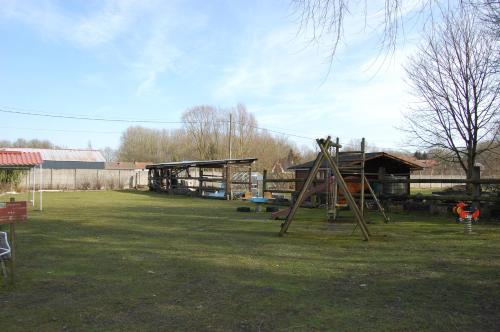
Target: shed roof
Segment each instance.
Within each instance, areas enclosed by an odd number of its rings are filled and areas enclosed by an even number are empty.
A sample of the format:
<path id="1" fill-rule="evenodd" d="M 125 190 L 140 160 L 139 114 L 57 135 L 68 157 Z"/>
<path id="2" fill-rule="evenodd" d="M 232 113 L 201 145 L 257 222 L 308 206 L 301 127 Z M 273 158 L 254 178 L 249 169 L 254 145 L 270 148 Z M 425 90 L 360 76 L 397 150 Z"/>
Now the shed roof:
<path id="1" fill-rule="evenodd" d="M 191 167 L 214 168 L 220 168 L 226 165 L 248 165 L 253 163 L 258 158 L 244 158 L 240 159 L 230 159 L 214 160 L 192 161 L 171 162 L 167 163 L 162 163 L 146 165 L 146 169 L 163 168 L 184 168 Z"/>
<path id="2" fill-rule="evenodd" d="M 422 166 L 418 164 L 385 152 L 371 152 L 369 153 L 365 153 L 365 163 L 375 159 L 382 158 L 387 158 L 408 166 L 410 170 L 421 170 Z M 339 159 L 341 164 L 354 164 L 359 163 L 359 159 L 356 155 L 348 154 L 344 155 L 340 153 Z M 293 170 L 310 169 L 314 165 L 314 160 L 308 162 L 292 166 L 287 169 Z M 328 168 L 328 164 L 327 160 L 323 160 L 321 168 Z"/>
<path id="3" fill-rule="evenodd" d="M 32 167 L 42 164 L 42 159 L 40 153 L 36 152 L 31 152 L 9 151 L 4 151 L 0 150 L 0 168 L 23 168 Z"/>
<path id="4" fill-rule="evenodd" d="M 3 150 L 10 151 L 33 152 L 39 152 L 44 162 L 45 161 L 69 161 L 92 162 L 105 162 L 105 159 L 101 152 L 97 150 L 73 149 L 50 149 L 28 148 L 3 148 Z"/>
<path id="5" fill-rule="evenodd" d="M 116 162 L 106 162 L 105 165 L 105 169 L 116 170 L 128 170 L 145 169 L 148 164 L 150 164 L 151 163 L 141 162 L 123 162 L 120 161 Z"/>

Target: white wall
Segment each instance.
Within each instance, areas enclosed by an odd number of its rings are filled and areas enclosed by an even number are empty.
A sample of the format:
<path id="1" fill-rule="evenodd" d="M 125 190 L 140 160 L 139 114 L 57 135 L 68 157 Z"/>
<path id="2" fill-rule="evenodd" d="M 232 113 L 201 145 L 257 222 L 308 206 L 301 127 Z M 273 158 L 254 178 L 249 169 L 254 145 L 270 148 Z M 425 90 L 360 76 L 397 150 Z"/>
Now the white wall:
<path id="1" fill-rule="evenodd" d="M 75 190 L 100 189 L 124 189 L 133 188 L 138 185 L 145 186 L 148 184 L 148 171 L 122 170 L 103 170 L 75 169 L 43 169 L 43 189 Z M 28 173 L 23 175 L 20 185 L 20 189 L 26 189 Z M 35 175 L 36 188 L 39 189 L 39 182 L 40 172 L 36 168 Z M 32 173 L 31 173 L 28 184 L 31 189 Z"/>

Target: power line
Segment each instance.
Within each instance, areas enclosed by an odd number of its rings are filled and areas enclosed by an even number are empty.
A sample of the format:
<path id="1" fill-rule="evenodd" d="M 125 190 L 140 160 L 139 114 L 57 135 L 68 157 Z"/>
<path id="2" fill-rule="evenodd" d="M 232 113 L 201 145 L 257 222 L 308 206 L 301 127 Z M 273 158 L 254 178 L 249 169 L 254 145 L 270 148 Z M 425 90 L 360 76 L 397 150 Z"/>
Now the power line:
<path id="1" fill-rule="evenodd" d="M 72 133 L 81 133 L 102 134 L 120 134 L 123 132 L 113 131 L 97 131 L 77 130 L 72 130 L 54 129 L 34 128 L 24 128 L 20 127 L 4 126 L 0 126 L 0 128 L 9 129 L 19 130 L 38 131 L 51 132 Z"/>
<path id="2" fill-rule="evenodd" d="M 73 119 L 80 120 L 98 121 L 115 122 L 138 123 L 151 123 L 174 124 L 181 124 L 187 122 L 175 121 L 149 120 L 127 119 L 114 118 L 94 117 L 83 115 L 85 116 L 74 115 L 70 115 L 54 114 L 37 112 L 27 111 L 21 111 L 0 109 L 0 112 L 5 113 L 25 115 L 32 116 L 37 116 L 55 118 Z"/>
<path id="3" fill-rule="evenodd" d="M 86 115 L 69 115 L 26 110 L 11 108 L 11 110 L 0 108 L 0 112 L 5 113 L 32 116 L 36 116 L 54 118 L 94 121 L 116 122 L 125 123 L 139 123 L 162 124 L 197 124 L 209 121 L 170 121 L 147 119 L 149 120 L 114 118 L 98 117 Z M 314 138 L 293 134 L 288 133 L 284 131 L 275 130 L 251 125 L 246 123 L 236 121 L 232 123 L 236 123 L 259 130 L 262 130 L 290 137 L 300 138 L 301 139 L 314 140 Z M 229 123 L 229 120 L 217 120 L 216 123 Z"/>

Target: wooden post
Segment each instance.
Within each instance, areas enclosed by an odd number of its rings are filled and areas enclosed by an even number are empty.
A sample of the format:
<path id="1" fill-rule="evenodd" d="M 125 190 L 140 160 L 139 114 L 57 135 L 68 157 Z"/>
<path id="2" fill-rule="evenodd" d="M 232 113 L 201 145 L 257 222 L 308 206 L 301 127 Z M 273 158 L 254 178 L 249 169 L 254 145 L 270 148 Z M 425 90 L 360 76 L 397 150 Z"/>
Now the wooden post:
<path id="1" fill-rule="evenodd" d="M 11 248 L 10 269 L 10 282 L 13 284 L 15 281 L 15 276 L 14 278 L 15 272 L 15 256 L 16 258 L 15 251 L 16 244 L 15 227 L 15 223 L 11 223 L 10 225 L 10 229 L 9 238 Z"/>
<path id="2" fill-rule="evenodd" d="M 369 232 L 366 223 L 356 202 L 350 193 L 337 165 L 336 165 L 334 160 L 328 152 L 328 149 L 331 144 L 330 136 L 325 140 L 316 140 L 319 147 L 320 147 L 321 151 L 318 155 L 302 188 L 295 203 L 290 209 L 285 222 L 281 225 L 280 236 L 284 235 L 292 221 L 295 214 L 298 208 L 301 204 L 307 192 L 314 180 L 324 159 L 326 159 L 331 169 L 332 169 L 337 180 L 340 188 L 343 192 L 347 202 L 353 213 L 365 240 L 369 240 L 370 233 Z"/>
<path id="3" fill-rule="evenodd" d="M 267 190 L 267 171 L 265 168 L 263 171 L 262 189 L 262 197 L 264 197 L 264 194 Z"/>
<path id="4" fill-rule="evenodd" d="M 232 157 L 232 121 L 232 114 L 230 111 L 229 116 L 229 125 L 228 146 L 228 150 L 229 159 L 233 158 Z"/>
<path id="5" fill-rule="evenodd" d="M 411 193 L 411 184 L 409 181 L 407 184 L 406 190 L 406 194 L 409 196 Z M 409 173 L 406 177 L 407 180 L 410 180 L 411 175 Z"/>
<path id="6" fill-rule="evenodd" d="M 252 170 L 251 166 L 249 166 L 248 171 L 249 182 L 248 183 L 248 189 L 251 194 L 252 190 Z"/>
<path id="7" fill-rule="evenodd" d="M 201 168 L 199 168 L 199 195 L 201 198 L 203 191 L 203 169 Z"/>
<path id="8" fill-rule="evenodd" d="M 480 167 L 476 166 L 474 166 L 472 170 L 472 180 L 474 181 L 472 184 L 473 192 L 472 190 L 473 198 L 473 202 L 475 206 L 476 206 L 479 210 L 480 206 L 481 186 L 479 182 L 480 178 Z"/>
<path id="9" fill-rule="evenodd" d="M 286 233 L 289 227 L 298 208 L 300 207 L 308 189 L 312 183 L 319 169 L 324 158 L 324 154 L 321 152 L 319 152 L 313 165 L 298 195 L 297 198 L 290 209 L 284 223 L 282 223 L 281 228 L 279 235 L 282 236 Z"/>
<path id="10" fill-rule="evenodd" d="M 50 172 L 50 189 L 54 189 L 53 186 L 53 170 L 51 167 Z"/>
<path id="11" fill-rule="evenodd" d="M 365 175 L 364 180 L 366 183 L 366 185 L 376 204 L 379 210 L 383 216 L 386 223 L 388 223 L 390 220 L 385 213 L 385 211 L 383 207 L 377 197 L 368 180 Z"/>
<path id="12" fill-rule="evenodd" d="M 328 162 L 330 166 L 333 171 L 336 178 L 338 177 L 338 181 L 340 189 L 342 190 L 348 204 L 355 217 L 357 224 L 360 228 L 362 233 L 365 240 L 369 240 L 370 234 L 366 223 L 362 214 L 348 188 L 342 176 L 338 167 L 333 159 L 328 153 L 326 149 L 328 146 L 326 147 L 317 140 L 320 148 L 325 158 Z M 329 136 L 325 144 L 330 143 Z"/>
<path id="13" fill-rule="evenodd" d="M 332 213 L 331 219 L 334 221 L 337 219 L 338 213 L 337 209 L 338 195 L 338 182 L 336 178 L 334 182 L 333 192 Z M 340 146 L 339 139 L 337 136 L 336 140 L 335 151 L 335 161 L 338 166 L 340 161 L 339 156 L 339 152 Z"/>
<path id="14" fill-rule="evenodd" d="M 74 189 L 76 192 L 77 188 L 77 170 L 75 167 L 74 172 Z"/>
<path id="15" fill-rule="evenodd" d="M 226 165 L 226 176 L 225 183 L 226 183 L 225 187 L 226 199 L 231 201 L 232 197 L 231 178 L 232 178 L 230 165 Z"/>
<path id="16" fill-rule="evenodd" d="M 361 175 L 360 179 L 361 183 L 360 208 L 361 214 L 364 215 L 364 204 L 365 198 L 364 200 L 365 180 L 364 182 L 365 176 L 365 139 L 363 136 L 361 143 L 361 152 L 362 156 L 361 165 Z"/>
<path id="17" fill-rule="evenodd" d="M 379 167 L 378 172 L 379 187 L 379 191 L 378 195 L 383 195 L 384 193 L 384 184 L 383 182 L 385 178 L 385 167 L 381 167 L 383 166 Z"/>
<path id="18" fill-rule="evenodd" d="M 14 284 L 15 280 L 15 258 L 16 260 L 15 251 L 16 244 L 15 227 L 15 222 L 11 222 L 9 226 L 9 240 L 11 249 L 10 266 L 10 280 L 11 284 Z M 10 202 L 13 203 L 15 202 L 15 198 L 10 198 Z"/>

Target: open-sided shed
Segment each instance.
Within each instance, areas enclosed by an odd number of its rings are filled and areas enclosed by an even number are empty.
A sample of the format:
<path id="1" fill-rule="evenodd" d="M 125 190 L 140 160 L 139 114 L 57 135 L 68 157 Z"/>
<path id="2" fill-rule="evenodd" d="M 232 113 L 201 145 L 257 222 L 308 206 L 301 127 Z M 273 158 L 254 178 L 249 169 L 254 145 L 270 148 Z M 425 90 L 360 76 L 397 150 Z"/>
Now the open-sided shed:
<path id="1" fill-rule="evenodd" d="M 0 169 L 7 171 L 23 170 L 32 173 L 26 177 L 26 188 L 30 187 L 29 181 L 31 182 L 32 192 L 32 203 L 34 207 L 35 201 L 36 177 L 35 169 L 38 168 L 39 172 L 38 182 L 40 190 L 39 208 L 42 210 L 43 192 L 43 185 L 42 166 L 43 160 L 41 154 L 38 152 L 32 152 L 10 151 L 0 150 Z"/>
<path id="2" fill-rule="evenodd" d="M 170 162 L 147 165 L 148 173 L 148 185 L 150 190 L 157 191 L 163 191 L 171 193 L 195 193 L 201 196 L 205 195 L 231 199 L 233 195 L 232 185 L 241 185 L 245 186 L 246 190 L 251 191 L 252 184 L 251 180 L 252 164 L 258 159 L 254 158 L 244 158 L 242 159 L 232 159 Z M 231 173 L 243 169 L 249 173 L 248 181 L 234 181 Z"/>

